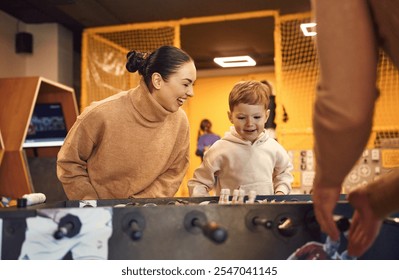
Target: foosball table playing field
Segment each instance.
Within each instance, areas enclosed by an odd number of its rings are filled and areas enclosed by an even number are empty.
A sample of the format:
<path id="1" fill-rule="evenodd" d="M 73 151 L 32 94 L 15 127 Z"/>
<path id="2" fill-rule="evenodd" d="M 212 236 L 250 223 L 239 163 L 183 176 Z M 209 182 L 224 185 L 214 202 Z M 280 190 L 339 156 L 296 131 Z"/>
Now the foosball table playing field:
<path id="1" fill-rule="evenodd" d="M 243 200 L 232 203 L 231 199 L 221 203 L 221 197 L 132 199 L 107 200 L 64 201 L 25 206 L 2 208 L 0 212 L 0 259 L 110 259 L 123 260 L 136 259 L 140 260 L 217 259 L 245 260 L 324 259 L 351 259 L 346 254 L 346 238 L 353 210 L 343 196 L 335 209 L 336 221 L 342 233 L 339 243 L 332 243 L 321 232 L 313 211 L 313 204 L 309 195 L 288 195 L 286 196 L 258 196 L 254 199 L 245 196 Z M 397 217 L 393 216 L 385 220 L 379 236 L 374 244 L 360 259 L 399 259 L 399 225 Z"/>

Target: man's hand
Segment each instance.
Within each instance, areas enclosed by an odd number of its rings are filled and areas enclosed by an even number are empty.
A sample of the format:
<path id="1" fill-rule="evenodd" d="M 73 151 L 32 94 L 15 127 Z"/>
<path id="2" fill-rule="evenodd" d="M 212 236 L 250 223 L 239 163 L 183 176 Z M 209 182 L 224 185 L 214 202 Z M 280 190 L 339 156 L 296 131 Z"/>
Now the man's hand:
<path id="1" fill-rule="evenodd" d="M 371 246 L 374 242 L 378 235 L 382 224 L 382 220 L 375 216 L 370 205 L 365 187 L 358 187 L 349 193 L 348 198 L 350 204 L 354 207 L 355 211 L 352 220 L 349 234 L 348 251 L 349 255 L 354 256 L 360 256 L 364 254 Z"/>
<path id="2" fill-rule="evenodd" d="M 320 226 L 322 231 L 328 235 L 332 240 L 337 241 L 339 240 L 340 233 L 333 218 L 333 212 L 335 208 L 340 195 L 341 187 L 324 187 L 315 185 L 313 189 L 313 194 L 312 194 L 314 205 L 314 209 L 317 220 Z"/>

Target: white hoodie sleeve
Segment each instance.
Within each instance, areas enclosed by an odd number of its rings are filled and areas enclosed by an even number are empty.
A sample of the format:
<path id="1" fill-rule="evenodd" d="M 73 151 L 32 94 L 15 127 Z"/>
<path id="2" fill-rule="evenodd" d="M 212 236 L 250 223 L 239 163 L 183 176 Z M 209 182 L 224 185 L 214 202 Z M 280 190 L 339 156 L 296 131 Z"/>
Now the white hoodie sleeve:
<path id="1" fill-rule="evenodd" d="M 214 174 L 209 166 L 210 165 L 205 164 L 205 161 L 201 163 L 201 164 L 194 172 L 193 177 L 188 182 L 189 195 L 192 197 L 197 197 L 210 196 L 209 191 L 214 187 L 215 183 L 215 178 Z"/>
<path id="2" fill-rule="evenodd" d="M 277 158 L 276 163 L 273 174 L 274 193 L 280 191 L 287 195 L 291 192 L 292 188 L 293 176 L 292 174 L 293 166 L 289 157 L 287 153 L 281 145 L 277 154 Z"/>
<path id="3" fill-rule="evenodd" d="M 212 164 L 212 159 L 215 151 L 212 146 L 207 152 L 202 163 L 194 172 L 193 177 L 188 182 L 189 196 L 195 197 L 210 196 L 209 192 L 215 187 L 216 181 L 217 170 Z"/>

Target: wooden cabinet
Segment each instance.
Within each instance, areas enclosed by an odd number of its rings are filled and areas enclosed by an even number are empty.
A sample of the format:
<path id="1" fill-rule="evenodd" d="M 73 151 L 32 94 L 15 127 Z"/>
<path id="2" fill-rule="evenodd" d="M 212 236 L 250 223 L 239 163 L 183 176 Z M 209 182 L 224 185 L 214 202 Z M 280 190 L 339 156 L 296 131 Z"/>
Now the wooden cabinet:
<path id="1" fill-rule="evenodd" d="M 33 184 L 28 162 L 29 157 L 44 158 L 52 158 L 54 163 L 60 147 L 42 147 L 25 149 L 23 147 L 33 112 L 36 103 L 57 103 L 61 104 L 64 115 L 66 129 L 69 131 L 76 119 L 78 114 L 78 109 L 75 94 L 73 89 L 64 85 L 49 80 L 42 77 L 23 77 L 19 78 L 0 78 L 0 129 L 2 137 L 3 152 L 0 149 L 0 160 L 2 158 L 0 168 L 0 196 L 5 196 L 14 198 L 18 198 L 27 193 L 38 192 Z"/>
<path id="2" fill-rule="evenodd" d="M 4 144 L 1 132 L 1 129 L 0 131 L 0 167 L 1 165 L 2 160 L 4 153 Z"/>

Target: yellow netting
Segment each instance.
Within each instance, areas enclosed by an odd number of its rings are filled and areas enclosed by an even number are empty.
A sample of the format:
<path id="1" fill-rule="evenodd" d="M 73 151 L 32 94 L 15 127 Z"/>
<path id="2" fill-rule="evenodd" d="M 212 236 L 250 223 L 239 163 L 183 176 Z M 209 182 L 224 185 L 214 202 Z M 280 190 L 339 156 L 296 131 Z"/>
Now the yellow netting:
<path id="1" fill-rule="evenodd" d="M 163 45 L 177 45 L 175 39 L 178 35 L 174 26 L 152 27 L 142 28 L 142 26 L 132 26 L 129 30 L 124 27 L 90 29 L 85 31 L 83 43 L 82 70 L 82 85 L 81 108 L 85 108 L 89 104 L 94 101 L 103 99 L 116 93 L 133 87 L 138 84 L 139 78 L 137 73 L 133 74 L 129 73 L 125 68 L 126 60 L 126 55 L 129 50 L 133 49 L 145 52 L 150 52 Z"/>
<path id="2" fill-rule="evenodd" d="M 276 40 L 276 74 L 278 103 L 281 107 L 278 111 L 277 119 L 284 119 L 284 108 L 288 117 L 287 122 L 278 122 L 278 139 L 289 152 L 293 161 L 294 166 L 293 177 L 294 175 L 293 193 L 309 193 L 312 188 L 314 173 L 312 117 L 315 94 L 319 71 L 318 59 L 316 51 L 315 37 L 305 37 L 300 28 L 300 23 L 312 22 L 311 13 L 306 13 L 281 17 L 275 31 L 276 37 L 281 39 Z M 380 91 L 380 96 L 376 104 L 373 126 L 373 131 L 366 149 L 344 181 L 342 192 L 347 193 L 351 188 L 374 180 L 394 167 L 399 167 L 399 116 L 398 112 L 399 102 L 399 78 L 398 71 L 384 52 L 380 50 L 380 56 L 378 68 L 378 87 Z"/>
<path id="3" fill-rule="evenodd" d="M 311 126 L 312 110 L 315 94 L 315 87 L 318 77 L 318 64 L 315 46 L 313 37 L 305 37 L 300 28 L 300 24 L 310 22 L 310 14 L 300 14 L 294 15 L 284 16 L 280 18 L 280 24 L 276 26 L 276 32 L 282 38 L 276 41 L 276 53 L 280 55 L 276 57 L 276 77 L 278 85 L 277 89 L 278 103 L 281 106 L 277 112 L 279 114 L 278 119 L 283 120 L 279 124 L 278 135 L 278 139 L 286 149 L 310 149 L 312 146 L 312 131 Z"/>
<path id="4" fill-rule="evenodd" d="M 180 47 L 181 27 L 185 25 L 196 25 L 228 21 L 249 20 L 256 18 L 275 17 L 278 13 L 275 11 L 258 11 L 243 13 L 217 16 L 183 19 L 175 21 L 157 22 L 137 24 L 131 24 L 103 27 L 85 29 L 83 34 L 82 49 L 82 78 L 81 101 L 80 105 L 81 111 L 93 101 L 100 100 L 114 94 L 122 90 L 126 90 L 138 84 L 138 74 L 132 75 L 125 70 L 126 56 L 127 52 L 132 49 L 150 52 L 163 45 L 172 45 Z"/>
<path id="5" fill-rule="evenodd" d="M 374 146 L 378 148 L 399 148 L 399 115 L 398 111 L 399 105 L 399 72 L 390 59 L 385 53 L 381 51 L 380 56 L 379 69 L 378 67 L 379 75 L 378 86 L 380 90 L 380 96 L 377 102 L 374 119 L 373 134 L 369 142 L 369 146 Z"/>
<path id="6" fill-rule="evenodd" d="M 284 16 L 280 18 L 280 24 L 276 26 L 276 32 L 282 39 L 276 41 L 276 54 L 281 54 L 276 59 L 276 76 L 278 85 L 277 92 L 279 103 L 283 106 L 288 116 L 288 121 L 279 124 L 278 137 L 286 149 L 309 149 L 313 148 L 312 123 L 311 124 L 316 86 L 319 70 L 314 37 L 305 37 L 300 28 L 300 23 L 312 22 L 310 13 Z M 379 75 L 378 86 L 380 90 L 380 97 L 376 106 L 373 129 L 373 133 L 368 144 L 369 148 L 376 147 L 399 146 L 399 115 L 397 111 L 399 104 L 399 79 L 398 72 L 386 54 L 380 51 L 380 60 L 378 69 Z M 278 119 L 283 119 L 284 110 L 280 109 Z"/>

